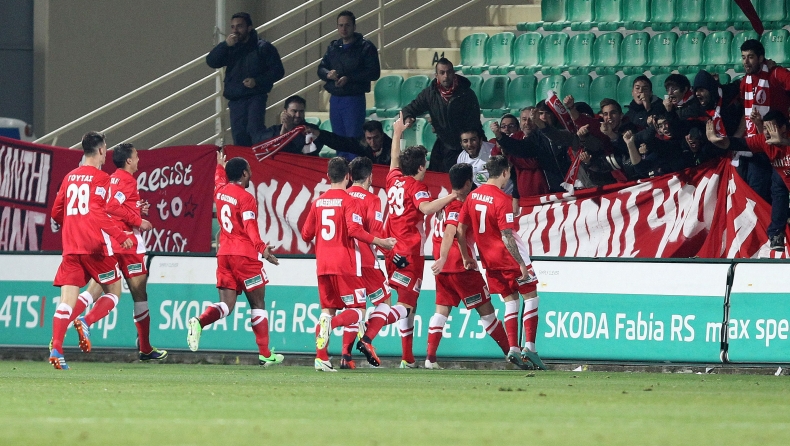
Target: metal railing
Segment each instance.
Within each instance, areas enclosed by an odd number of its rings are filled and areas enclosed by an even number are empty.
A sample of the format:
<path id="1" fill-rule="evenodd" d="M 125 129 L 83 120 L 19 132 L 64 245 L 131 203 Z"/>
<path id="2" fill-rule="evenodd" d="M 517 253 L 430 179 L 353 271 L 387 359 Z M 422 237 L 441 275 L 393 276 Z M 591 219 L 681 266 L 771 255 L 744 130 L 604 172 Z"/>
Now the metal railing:
<path id="1" fill-rule="evenodd" d="M 189 123 L 182 130 L 167 128 L 175 133 L 149 148 L 163 147 L 199 129 L 206 129 L 210 123 L 214 122 L 214 133 L 199 143 L 204 144 L 212 142 L 220 146 L 231 128 L 226 124 L 228 112 L 221 96 L 224 70 L 220 69 L 160 99 L 104 129 L 103 133 L 116 132 L 121 128 L 139 120 L 154 111 L 180 98 L 198 88 L 214 84 L 214 92 L 175 113 L 136 133 L 124 136 L 124 140 L 136 140 L 174 123 L 178 119 L 213 102 L 214 106 L 212 113 L 197 118 L 197 122 Z M 377 27 L 364 36 L 369 39 L 376 37 L 379 51 L 389 48 L 456 13 L 478 2 L 478 0 L 468 0 L 447 12 L 438 13 L 425 23 L 389 42 L 383 42 L 383 31 L 420 13 L 427 17 L 426 12 L 430 7 L 440 4 L 441 0 L 428 0 L 423 4 L 386 22 L 384 12 L 405 0 L 350 0 L 276 39 L 272 43 L 276 45 L 294 37 L 299 36 L 341 11 L 362 3 L 375 4 L 370 10 L 357 18 L 357 23 L 372 18 L 377 18 Z M 165 83 L 205 65 L 206 53 L 183 65 L 141 86 L 93 111 L 38 138 L 35 142 L 56 145 L 62 136 L 99 118 L 118 107 L 159 87 Z M 300 57 L 306 57 L 307 52 L 337 37 L 335 29 L 280 57 L 285 62 Z M 257 27 L 256 31 L 260 33 L 321 3 L 324 0 L 309 0 L 299 6 Z M 220 28 L 225 25 L 225 1 L 217 0 L 215 42 L 225 40 Z M 275 84 L 275 87 L 317 68 L 320 62 L 319 58 L 288 74 Z M 274 101 L 270 101 L 266 111 L 279 106 L 287 96 L 304 93 L 318 88 L 323 81 L 317 80 L 300 89 L 293 91 Z M 69 147 L 76 148 L 81 144 L 77 142 Z"/>

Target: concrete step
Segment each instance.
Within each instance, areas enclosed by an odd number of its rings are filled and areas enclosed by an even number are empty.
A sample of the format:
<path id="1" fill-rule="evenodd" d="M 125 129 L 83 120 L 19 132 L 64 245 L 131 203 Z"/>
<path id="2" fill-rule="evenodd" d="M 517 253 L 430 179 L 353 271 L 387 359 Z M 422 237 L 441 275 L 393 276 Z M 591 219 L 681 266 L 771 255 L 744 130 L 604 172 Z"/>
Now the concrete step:
<path id="1" fill-rule="evenodd" d="M 455 64 L 460 63 L 460 48 L 404 48 L 404 61 L 406 68 L 415 69 L 434 70 L 434 66 L 438 59 L 444 57 L 448 59 Z"/>
<path id="2" fill-rule="evenodd" d="M 486 7 L 487 15 L 487 24 L 491 26 L 506 26 L 515 28 L 518 23 L 525 22 L 537 22 L 541 21 L 541 7 L 539 1 L 538 4 L 506 5 L 494 5 Z"/>
<path id="3" fill-rule="evenodd" d="M 464 38 L 472 34 L 479 33 L 485 33 L 490 36 L 502 32 L 516 32 L 515 24 L 514 26 L 470 26 L 448 27 L 445 28 L 444 35 L 449 47 L 456 48 L 460 48 L 462 42 Z"/>

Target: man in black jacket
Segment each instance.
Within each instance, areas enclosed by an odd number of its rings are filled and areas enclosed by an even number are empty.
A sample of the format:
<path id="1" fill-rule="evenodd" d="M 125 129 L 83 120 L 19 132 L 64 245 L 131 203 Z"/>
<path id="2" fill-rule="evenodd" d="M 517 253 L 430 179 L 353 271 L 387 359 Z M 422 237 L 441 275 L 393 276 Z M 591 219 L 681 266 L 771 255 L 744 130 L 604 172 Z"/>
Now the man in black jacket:
<path id="1" fill-rule="evenodd" d="M 308 128 L 318 128 L 310 124 L 305 122 L 306 101 L 302 96 L 294 95 L 287 98 L 284 102 L 284 109 L 280 116 L 280 124 L 269 127 L 262 132 L 262 140 L 266 140 L 277 137 L 286 133 L 298 126 L 303 125 Z M 312 139 L 306 139 L 304 135 L 299 135 L 280 150 L 280 152 L 318 156 L 323 145 Z"/>
<path id="2" fill-rule="evenodd" d="M 333 149 L 339 152 L 344 152 L 359 156 L 363 156 L 369 158 L 374 164 L 389 165 L 391 161 L 391 151 L 392 139 L 384 133 L 382 125 L 380 121 L 371 120 L 364 123 L 363 127 L 364 135 L 364 140 L 352 137 L 343 137 L 332 132 L 315 128 L 309 128 L 307 131 L 313 134 L 315 144 L 324 145 Z"/>
<path id="3" fill-rule="evenodd" d="M 333 132 L 341 136 L 362 138 L 362 126 L 365 120 L 365 93 L 371 92 L 371 82 L 380 78 L 380 66 L 377 49 L 374 44 L 355 31 L 355 15 L 349 11 L 342 11 L 337 18 L 337 26 L 340 39 L 331 42 L 318 67 L 318 75 L 321 80 L 326 81 L 324 88 L 330 93 L 330 120 Z"/>
<path id="4" fill-rule="evenodd" d="M 431 153 L 430 170 L 448 172 L 451 167 L 456 164 L 458 156 L 463 150 L 460 143 L 461 131 L 465 129 L 479 129 L 479 134 L 484 134 L 480 120 L 480 108 L 477 96 L 471 88 L 471 84 L 469 80 L 462 76 L 455 74 L 452 62 L 445 58 L 440 58 L 436 65 L 436 80 L 432 82 L 409 104 L 402 109 L 402 116 L 405 123 L 410 126 L 414 122 L 416 117 L 428 112 L 437 136 L 437 141 Z"/>
<path id="5" fill-rule="evenodd" d="M 284 77 L 284 69 L 277 49 L 270 43 L 259 38 L 248 13 L 241 12 L 233 15 L 231 22 L 231 32 L 224 42 L 219 43 L 206 57 L 206 61 L 209 66 L 216 69 L 226 66 L 223 96 L 228 99 L 229 103 L 232 136 L 235 145 L 250 146 L 263 140 L 261 134 L 265 127 L 264 122 L 267 98 L 275 82 Z"/>

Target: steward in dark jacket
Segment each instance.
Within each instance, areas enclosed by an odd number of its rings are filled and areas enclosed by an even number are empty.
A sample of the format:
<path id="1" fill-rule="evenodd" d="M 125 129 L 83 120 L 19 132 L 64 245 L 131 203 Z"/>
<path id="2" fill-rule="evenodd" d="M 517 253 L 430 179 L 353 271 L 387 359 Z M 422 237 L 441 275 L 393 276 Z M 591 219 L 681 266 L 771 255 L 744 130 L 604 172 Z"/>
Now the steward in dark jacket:
<path id="1" fill-rule="evenodd" d="M 338 39 L 331 42 L 318 67 L 318 77 L 326 83 L 323 88 L 333 96 L 350 96 L 363 95 L 371 90 L 371 82 L 380 78 L 380 65 L 376 46 L 360 34 L 355 32 L 353 41 L 348 48 L 344 48 L 343 39 Z M 338 78 L 346 76 L 348 80 L 342 87 L 336 86 L 336 81 L 328 78 L 327 74 L 332 70 L 336 71 Z"/>

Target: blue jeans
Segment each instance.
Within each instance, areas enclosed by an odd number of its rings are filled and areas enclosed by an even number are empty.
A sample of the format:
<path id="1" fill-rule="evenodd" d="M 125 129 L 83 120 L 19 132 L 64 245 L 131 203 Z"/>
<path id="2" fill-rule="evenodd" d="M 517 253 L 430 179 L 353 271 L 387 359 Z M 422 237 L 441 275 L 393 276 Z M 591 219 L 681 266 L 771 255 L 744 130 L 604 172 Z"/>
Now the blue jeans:
<path id="1" fill-rule="evenodd" d="M 362 127 L 364 123 L 366 114 L 366 104 L 364 95 L 352 96 L 333 96 L 330 97 L 330 122 L 332 126 L 332 132 L 340 136 L 353 137 L 361 139 L 363 135 Z M 350 160 L 357 156 L 346 152 L 338 152 L 338 155 Z"/>
<path id="2" fill-rule="evenodd" d="M 230 114 L 231 128 L 234 144 L 238 146 L 251 146 L 262 141 L 261 135 L 266 128 L 265 123 L 265 113 L 266 109 L 267 95 L 256 95 L 228 102 Z"/>

